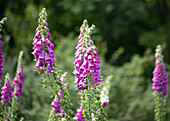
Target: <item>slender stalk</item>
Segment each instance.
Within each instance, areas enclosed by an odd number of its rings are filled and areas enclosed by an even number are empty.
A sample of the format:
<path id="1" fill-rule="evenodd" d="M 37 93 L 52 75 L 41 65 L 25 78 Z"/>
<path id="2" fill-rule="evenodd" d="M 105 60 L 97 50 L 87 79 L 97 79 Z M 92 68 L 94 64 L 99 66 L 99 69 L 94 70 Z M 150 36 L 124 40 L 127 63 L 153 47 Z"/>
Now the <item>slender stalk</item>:
<path id="1" fill-rule="evenodd" d="M 88 94 L 89 100 L 88 102 L 89 106 L 88 104 L 89 108 L 88 106 L 89 109 L 90 121 L 92 121 L 92 117 L 91 108 L 91 94 L 90 93 Z M 91 91 L 90 90 L 90 92 L 91 92 Z"/>
<path id="2" fill-rule="evenodd" d="M 55 113 L 53 108 L 51 108 L 50 114 L 48 120 L 49 121 L 54 121 L 55 119 Z"/>
<path id="3" fill-rule="evenodd" d="M 5 120 L 7 112 L 7 104 L 5 104 L 4 109 L 3 120 Z"/>
<path id="4" fill-rule="evenodd" d="M 14 113 L 16 105 L 15 101 L 15 97 L 13 97 L 12 100 L 11 104 L 10 117 L 9 116 L 10 120 L 11 121 L 12 121 L 12 120 L 14 117 Z M 15 87 L 16 89 L 16 86 Z"/>
<path id="5" fill-rule="evenodd" d="M 165 100 L 161 93 L 162 92 L 155 92 L 154 94 L 155 100 L 154 98 L 155 106 L 155 111 L 154 109 L 155 113 L 155 120 L 158 121 L 165 121 Z"/>
<path id="6" fill-rule="evenodd" d="M 70 108 L 72 105 L 69 99 L 68 98 L 68 92 L 67 92 L 65 87 L 63 83 L 64 82 L 60 82 L 58 76 L 58 70 L 57 73 L 54 71 L 49 72 L 51 73 L 45 73 L 47 80 L 48 84 L 47 82 L 45 86 L 49 88 L 50 88 L 51 97 L 54 97 L 56 94 L 58 98 L 59 97 L 61 96 L 57 93 L 61 90 L 63 90 L 64 94 L 64 97 L 62 102 L 63 102 L 65 103 L 62 103 L 61 102 L 62 109 L 63 109 L 65 113 L 65 117 L 67 121 L 71 121 L 71 117 Z M 54 116 L 57 114 L 54 112 L 54 108 L 52 108 L 50 114 L 49 119 L 48 117 L 48 121 L 53 121 L 55 117 L 56 118 L 57 118 L 58 121 L 60 119 L 58 118 L 63 119 L 65 118 L 63 116 L 62 118 Z M 66 104 L 67 104 L 67 106 L 65 105 Z M 68 102 L 66 103 L 65 102 Z"/>
<path id="7" fill-rule="evenodd" d="M 10 115 L 9 119 L 10 117 L 10 121 L 16 120 L 14 119 L 18 116 L 15 116 L 18 114 L 14 114 L 17 109 L 18 102 L 17 104 L 16 100 L 16 96 L 14 94 L 13 96 L 11 104 Z M 20 51 L 18 59 L 18 61 L 16 73 L 16 78 L 18 76 L 17 73 L 20 69 L 21 68 L 22 60 L 24 52 L 22 51 Z M 15 85 L 14 89 L 14 93 L 17 89 L 17 85 Z"/>

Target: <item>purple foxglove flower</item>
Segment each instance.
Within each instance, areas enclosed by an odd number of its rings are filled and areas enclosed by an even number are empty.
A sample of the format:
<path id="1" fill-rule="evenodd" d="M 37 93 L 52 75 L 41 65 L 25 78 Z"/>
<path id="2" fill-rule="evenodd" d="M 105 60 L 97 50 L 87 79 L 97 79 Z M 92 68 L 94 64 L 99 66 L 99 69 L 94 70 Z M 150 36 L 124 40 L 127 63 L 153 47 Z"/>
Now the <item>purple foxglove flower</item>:
<path id="1" fill-rule="evenodd" d="M 60 90 L 58 93 L 60 97 L 60 98 L 64 98 L 64 94 L 63 90 Z"/>
<path id="2" fill-rule="evenodd" d="M 33 46 L 34 51 L 31 53 L 34 55 L 35 59 L 35 61 L 37 61 L 36 65 L 35 66 L 36 68 L 40 70 L 41 67 L 41 71 L 43 74 L 45 70 L 49 72 L 51 72 L 52 68 L 51 70 L 52 67 L 56 67 L 55 62 L 56 61 L 52 58 L 56 57 L 54 55 L 54 51 L 51 49 L 55 46 L 50 42 L 50 37 L 51 35 L 49 31 L 47 20 L 47 15 L 45 10 L 44 8 L 40 14 L 40 17 L 38 21 L 39 25 L 36 30 L 35 32 L 35 36 L 33 40 L 34 42 L 33 41 L 34 48 Z"/>
<path id="3" fill-rule="evenodd" d="M 13 87 L 15 87 L 15 84 L 18 83 L 18 78 L 16 76 L 13 80 L 12 88 Z"/>
<path id="4" fill-rule="evenodd" d="M 52 58 L 48 55 L 45 55 L 45 61 L 48 65 L 49 64 L 52 62 Z"/>
<path id="5" fill-rule="evenodd" d="M 2 90 L 1 93 L 2 94 L 1 98 L 1 100 L 2 98 L 1 103 L 8 103 L 8 102 L 12 97 L 12 90 L 11 92 L 12 85 L 10 83 L 9 77 L 8 73 L 5 77 L 5 79 L 4 86 L 0 89 Z"/>
<path id="6" fill-rule="evenodd" d="M 62 117 L 65 117 L 65 113 L 66 112 L 62 111 Z"/>
<path id="7" fill-rule="evenodd" d="M 56 95 L 55 99 L 52 101 L 51 106 L 52 107 L 54 108 L 54 112 L 58 113 L 55 115 L 58 116 L 60 115 L 57 114 L 61 113 L 62 113 L 62 117 L 65 117 L 65 113 L 66 112 L 62 111 L 61 106 L 61 102 L 59 100 L 58 96 Z M 64 99 L 64 95 L 63 97 L 61 96 L 59 97 Z M 61 90 L 60 89 L 60 91 L 61 91 Z"/>
<path id="8" fill-rule="evenodd" d="M 38 68 L 42 67 L 41 66 L 41 61 L 39 59 L 36 63 L 35 67 Z"/>
<path id="9" fill-rule="evenodd" d="M 19 103 L 20 101 L 20 100 L 17 96 L 16 99 Z"/>
<path id="10" fill-rule="evenodd" d="M 40 53 L 39 56 L 39 58 L 37 58 L 41 61 L 39 62 L 44 62 L 45 61 L 45 57 L 44 53 Z"/>
<path id="11" fill-rule="evenodd" d="M 18 75 L 18 77 L 21 81 L 22 83 L 24 80 L 23 67 L 22 63 L 20 69 L 17 73 Z"/>
<path id="12" fill-rule="evenodd" d="M 65 112 L 63 108 L 63 106 L 67 106 L 67 104 L 65 104 L 64 100 L 65 100 L 67 99 L 63 96 L 65 96 L 64 93 L 64 92 L 58 84 L 58 88 L 60 88 L 60 90 L 59 90 L 57 95 L 55 97 L 51 104 L 52 105 L 50 106 L 54 108 L 54 112 L 56 112 L 56 116 L 59 117 L 60 116 L 61 117 L 65 117 Z M 62 83 L 64 82 L 59 78 L 58 79 L 60 83 Z M 62 88 L 65 87 L 64 83 L 62 87 Z M 61 103 L 61 98 L 63 100 Z"/>
<path id="13" fill-rule="evenodd" d="M 3 71 L 2 73 L 3 69 L 2 63 L 4 62 L 3 58 L 2 47 L 2 41 L 0 39 L 0 79 L 3 75 Z"/>
<path id="14" fill-rule="evenodd" d="M 165 66 L 163 61 L 162 50 L 160 45 L 157 46 L 155 57 L 156 58 L 155 67 L 155 68 L 153 72 L 153 77 L 152 81 L 153 81 L 152 87 L 153 85 L 152 89 L 156 92 L 162 92 L 162 95 L 165 96 L 167 95 L 168 91 L 167 89 L 168 85 L 168 75 L 165 69 Z"/>
<path id="15" fill-rule="evenodd" d="M 52 70 L 51 67 L 49 63 L 46 68 L 46 71 L 52 72 L 50 71 Z"/>
<path id="16" fill-rule="evenodd" d="M 46 54 L 53 55 L 54 53 L 54 51 L 49 47 L 48 47 L 46 52 L 48 53 Z"/>
<path id="17" fill-rule="evenodd" d="M 100 64 L 101 60 L 98 58 L 96 49 L 97 49 L 93 42 L 90 38 L 90 32 L 93 28 L 95 26 L 93 26 L 89 28 L 86 22 L 84 20 L 84 22 L 81 28 L 80 29 L 80 34 L 78 38 L 78 41 L 76 49 L 77 49 L 76 53 L 75 54 L 75 59 L 76 59 L 74 63 L 75 66 L 74 67 L 75 69 L 73 73 L 75 76 L 75 82 L 77 86 L 77 90 L 85 90 L 84 85 L 88 85 L 88 90 L 90 85 L 93 86 L 97 86 L 101 82 L 100 75 Z M 86 81 L 84 80 L 90 80 L 88 81 L 84 82 Z"/>
<path id="18" fill-rule="evenodd" d="M 42 41 L 43 45 L 47 45 L 47 41 L 45 37 L 42 37 Z"/>
<path id="19" fill-rule="evenodd" d="M 82 113 L 83 109 L 80 107 L 81 108 L 77 109 L 77 115 L 76 113 L 75 117 L 73 117 L 74 120 L 81 121 L 85 121 L 87 119 L 85 119 L 83 114 Z"/>
<path id="20" fill-rule="evenodd" d="M 105 106 L 109 103 L 106 101 L 107 102 L 103 102 L 102 105 Z"/>
<path id="21" fill-rule="evenodd" d="M 16 76 L 13 80 L 13 85 L 12 83 L 13 88 L 15 85 L 17 88 L 17 90 L 15 90 L 14 95 L 16 95 L 16 98 L 18 102 L 19 100 L 18 96 L 21 96 L 22 94 L 22 90 L 24 82 L 23 68 L 23 67 L 22 63 L 19 71 L 17 71 L 17 78 Z"/>

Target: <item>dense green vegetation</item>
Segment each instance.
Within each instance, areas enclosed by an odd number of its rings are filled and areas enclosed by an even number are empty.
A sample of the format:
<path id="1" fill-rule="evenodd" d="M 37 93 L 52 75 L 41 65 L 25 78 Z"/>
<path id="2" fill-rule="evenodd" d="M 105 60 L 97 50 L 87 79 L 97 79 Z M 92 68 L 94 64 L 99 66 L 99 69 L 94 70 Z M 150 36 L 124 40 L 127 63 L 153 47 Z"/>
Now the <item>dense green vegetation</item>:
<path id="1" fill-rule="evenodd" d="M 166 69 L 170 75 L 170 1 L 166 0 L 85 0 L 34 0 L 0 0 L 0 19 L 6 16 L 7 20 L 1 33 L 2 37 L 5 63 L 4 64 L 4 74 L 8 71 L 11 75 L 11 81 L 15 74 L 17 63 L 17 59 L 20 49 L 24 50 L 24 67 L 25 79 L 21 104 L 19 108 L 19 117 L 23 116 L 28 121 L 46 121 L 49 115 L 51 99 L 49 97 L 49 93 L 44 90 L 41 85 L 41 78 L 34 69 L 33 55 L 31 55 L 33 45 L 32 44 L 33 39 L 37 25 L 38 14 L 43 7 L 47 8 L 49 26 L 52 37 L 51 39 L 55 46 L 55 54 L 56 64 L 63 72 L 67 72 L 67 81 L 71 100 L 74 103 L 73 110 L 78 108 L 77 102 L 79 101 L 79 97 L 76 93 L 74 81 L 73 70 L 74 54 L 76 50 L 77 38 L 79 34 L 79 29 L 84 19 L 87 19 L 90 25 L 95 23 L 96 29 L 92 36 L 102 61 L 102 69 L 101 74 L 103 77 L 103 85 L 106 81 L 110 81 L 110 99 L 108 107 L 107 105 L 108 119 L 111 121 L 154 121 L 154 114 L 152 82 L 152 72 L 154 68 L 154 54 L 156 45 L 161 44 L 164 50 Z M 170 104 L 167 103 L 167 107 L 166 121 L 170 120 Z M 0 79 L 4 80 L 4 77 Z M 170 98 L 168 97 L 167 102 Z"/>

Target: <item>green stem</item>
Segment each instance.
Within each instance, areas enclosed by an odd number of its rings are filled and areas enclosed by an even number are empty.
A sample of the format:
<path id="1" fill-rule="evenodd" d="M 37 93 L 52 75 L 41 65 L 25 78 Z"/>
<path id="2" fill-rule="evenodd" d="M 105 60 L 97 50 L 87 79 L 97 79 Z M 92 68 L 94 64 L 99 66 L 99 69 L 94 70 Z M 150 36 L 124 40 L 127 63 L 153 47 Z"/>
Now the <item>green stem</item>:
<path id="1" fill-rule="evenodd" d="M 13 113 L 17 110 L 16 106 L 17 108 L 16 96 L 14 95 L 12 99 L 11 105 L 11 109 L 9 110 L 11 110 L 10 115 L 10 121 L 15 119 L 16 116 L 14 115 L 18 115 Z M 18 76 L 17 73 L 17 71 L 19 71 L 21 67 L 23 55 L 24 53 L 24 51 L 20 51 L 18 59 L 18 61 L 16 73 L 16 78 Z M 14 89 L 14 93 L 17 89 L 17 85 L 15 85 Z"/>
<path id="2" fill-rule="evenodd" d="M 15 106 L 15 98 L 14 97 L 12 98 L 11 107 L 10 120 L 11 121 L 14 116 Z M 16 86 L 15 87 L 16 89 Z"/>
<path id="3" fill-rule="evenodd" d="M 4 119 L 8 116 L 6 116 L 7 112 L 7 104 L 5 104 L 4 109 L 3 120 L 6 120 Z"/>
<path id="4" fill-rule="evenodd" d="M 53 113 L 55 113 L 53 108 L 51 108 L 50 114 L 48 120 L 48 121 L 52 121 L 55 120 L 55 114 Z"/>
<path id="5" fill-rule="evenodd" d="M 155 111 L 154 109 L 155 115 L 155 120 L 158 121 L 164 121 L 165 119 L 165 101 L 164 97 L 163 97 L 161 92 L 155 92 L 154 97 L 156 98 L 154 99 L 155 105 Z"/>
<path id="6" fill-rule="evenodd" d="M 89 103 L 88 101 L 89 105 L 88 104 L 89 108 L 90 121 L 92 121 L 91 110 L 91 103 L 90 105 L 91 101 L 91 97 L 89 95 Z"/>
<path id="7" fill-rule="evenodd" d="M 59 98 L 60 97 L 58 93 L 59 89 L 64 91 L 64 93 L 66 97 L 67 98 L 68 98 L 68 93 L 65 88 L 65 87 L 62 86 L 65 85 L 61 82 L 59 82 L 57 75 L 59 75 L 54 72 L 55 71 L 51 71 L 51 73 L 47 73 L 45 74 L 48 81 L 47 82 L 49 88 L 50 86 L 51 95 L 53 98 L 56 94 Z M 68 110 L 65 110 L 66 106 L 65 108 L 65 104 L 62 103 L 63 110 L 65 111 L 65 115 L 66 115 L 65 117 L 67 121 L 71 121 L 71 117 L 70 114 L 71 116 L 70 110 L 70 106 Z M 55 113 L 53 108 L 52 107 L 48 121 L 53 121 L 52 117 L 53 118 L 55 117 Z M 71 105 L 71 103 L 69 99 L 64 99 L 66 98 L 63 99 L 64 102 L 67 101 L 67 104 L 70 105 Z M 57 117 L 57 121 L 59 118 L 60 117 Z M 60 88 L 58 87 L 59 85 L 60 87 Z M 54 81 L 51 80 L 53 79 Z"/>

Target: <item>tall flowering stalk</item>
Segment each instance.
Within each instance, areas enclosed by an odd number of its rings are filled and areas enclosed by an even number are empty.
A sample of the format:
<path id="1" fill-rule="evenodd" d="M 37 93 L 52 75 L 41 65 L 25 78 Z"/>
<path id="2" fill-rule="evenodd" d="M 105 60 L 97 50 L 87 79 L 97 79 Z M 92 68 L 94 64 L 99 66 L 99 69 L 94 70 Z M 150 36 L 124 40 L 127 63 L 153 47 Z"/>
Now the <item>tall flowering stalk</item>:
<path id="1" fill-rule="evenodd" d="M 167 92 L 168 82 L 168 75 L 165 69 L 164 63 L 163 60 L 162 49 L 160 45 L 159 44 L 156 48 L 156 52 L 155 56 L 156 60 L 155 64 L 155 68 L 153 72 L 153 80 L 152 78 L 153 84 L 151 85 L 153 85 L 152 89 L 154 90 L 154 94 L 155 100 L 154 98 L 155 104 L 155 120 L 158 121 L 164 121 L 165 119 L 165 106 L 166 100 L 165 96 L 167 95 L 168 91 Z"/>
<path id="2" fill-rule="evenodd" d="M 23 51 L 21 51 L 19 55 L 17 71 L 17 80 L 16 82 L 16 78 L 15 76 L 14 81 L 12 85 L 10 84 L 9 75 L 8 73 L 6 74 L 5 79 L 4 86 L 0 89 L 2 89 L 1 94 L 2 94 L 1 98 L 1 100 L 2 98 L 1 103 L 5 104 L 3 111 L 3 120 L 8 120 L 13 121 L 19 119 L 17 118 L 17 114 L 16 112 L 18 109 L 18 105 L 17 101 L 19 101 L 18 95 L 19 96 L 21 96 L 22 92 L 22 88 L 24 79 L 23 74 L 23 67 L 21 63 L 22 63 L 21 60 L 22 62 Z M 14 93 L 12 92 L 12 88 L 14 88 Z M 18 81 L 21 80 L 20 82 Z"/>
<path id="3" fill-rule="evenodd" d="M 21 70 L 17 71 L 17 77 L 15 77 L 13 81 L 14 83 L 13 87 L 14 86 L 15 86 L 16 83 L 17 88 L 14 93 L 17 99 L 17 101 L 19 101 L 19 97 L 22 95 L 22 90 L 24 83 L 24 77 L 23 70 L 23 66 L 21 63 L 20 69 Z"/>
<path id="4" fill-rule="evenodd" d="M 66 86 L 60 78 L 60 70 L 57 69 L 55 64 L 54 55 L 54 51 L 52 50 L 54 46 L 50 41 L 50 37 L 51 35 L 49 31 L 47 20 L 47 15 L 46 10 L 47 9 L 43 8 L 39 15 L 40 16 L 38 21 L 39 25 L 36 30 L 35 32 L 36 32 L 33 42 L 34 48 L 33 46 L 34 51 L 31 53 L 34 55 L 36 63 L 36 66 L 35 66 L 43 75 L 44 73 L 43 83 L 43 87 L 48 89 L 49 91 L 50 89 L 51 97 L 51 98 L 55 98 L 54 99 L 51 104 L 52 109 L 51 110 L 48 121 L 52 121 L 57 120 L 62 118 L 62 119 L 66 118 L 67 120 L 71 120 L 71 118 L 70 116 L 72 112 L 71 109 L 72 105 L 69 99 L 68 98 L 68 91 L 66 90 Z"/>
<path id="5" fill-rule="evenodd" d="M 106 120 L 106 114 L 104 109 L 104 105 L 102 105 L 100 97 L 101 91 L 100 92 L 100 87 L 101 77 L 99 73 L 100 73 L 100 63 L 101 61 L 97 55 L 97 49 L 92 40 L 90 34 L 95 27 L 93 24 L 90 28 L 88 25 L 87 20 L 84 20 L 84 21 L 80 29 L 80 34 L 78 38 L 78 41 L 76 49 L 77 49 L 76 53 L 75 54 L 75 58 L 74 67 L 75 69 L 73 73 L 75 76 L 75 83 L 78 91 L 79 89 L 80 91 L 81 97 L 81 101 L 82 113 L 83 113 L 86 120 L 92 121 L 92 119 L 95 119 L 96 121 L 101 120 L 105 121 Z"/>
<path id="6" fill-rule="evenodd" d="M 55 99 L 52 101 L 50 106 L 52 107 L 49 117 L 48 121 L 52 121 L 62 119 L 66 119 L 67 121 L 71 120 L 71 116 L 73 112 L 71 109 L 72 105 L 72 104 L 69 99 L 69 95 L 65 85 L 64 82 L 65 78 L 64 80 L 64 73 L 60 79 L 60 72 L 59 70 L 57 71 L 52 70 L 51 73 L 46 74 L 47 78 L 44 78 L 43 83 L 44 83 L 44 87 L 51 91 L 51 97 Z"/>
<path id="7" fill-rule="evenodd" d="M 71 120 L 71 116 L 73 112 L 71 109 L 72 105 L 72 104 L 69 99 L 68 90 L 67 92 L 66 86 L 63 81 L 63 79 L 60 79 L 59 74 L 60 76 L 59 72 L 60 73 L 59 71 L 54 72 L 54 70 L 52 70 L 50 74 L 46 74 L 47 78 L 44 78 L 43 84 L 44 82 L 44 87 L 48 89 L 49 90 L 51 90 L 51 95 L 52 99 L 54 96 L 54 100 L 52 101 L 50 106 L 52 107 L 49 117 L 48 121 L 52 121 L 62 119 L 66 119 L 67 121 Z"/>
<path id="8" fill-rule="evenodd" d="M 1 103 L 5 104 L 3 103 L 8 103 L 11 98 L 12 100 L 12 93 L 11 88 L 12 90 L 12 85 L 10 83 L 9 76 L 8 72 L 5 77 L 5 79 L 4 86 L 0 89 L 2 90 L 1 93 L 2 94 L 1 98 L 1 100 L 2 98 Z"/>
<path id="9" fill-rule="evenodd" d="M 12 89 L 11 91 L 12 87 L 12 86 L 10 82 L 9 76 L 8 72 L 5 76 L 5 80 L 4 85 L 1 89 L 2 90 L 1 93 L 2 94 L 1 98 L 1 102 L 3 105 L 3 112 L 0 113 L 3 114 L 3 121 L 7 120 L 8 118 L 9 120 L 9 116 L 10 112 L 8 106 L 9 105 L 11 101 L 9 100 L 11 100 L 13 96 L 12 95 Z"/>
<path id="10" fill-rule="evenodd" d="M 11 85 L 15 88 L 14 90 L 14 94 L 16 97 L 16 99 L 19 103 L 19 98 L 22 94 L 22 89 L 24 84 L 24 80 L 23 67 L 22 61 L 23 55 L 23 51 L 20 51 L 19 58 L 18 59 L 18 63 L 16 76 L 13 80 L 13 84 Z"/>
<path id="11" fill-rule="evenodd" d="M 90 28 L 89 25 L 88 27 L 87 20 L 84 20 L 83 24 L 80 29 L 80 34 L 78 38 L 78 41 L 76 49 L 77 49 L 76 53 L 75 54 L 75 59 L 76 59 L 74 63 L 75 65 L 74 67 L 75 69 L 73 73 L 74 74 L 76 78 L 75 79 L 75 83 L 77 86 L 77 90 L 83 90 L 87 88 L 89 89 L 92 86 L 98 86 L 101 81 L 99 73 L 100 71 L 100 65 L 101 60 L 98 58 L 96 49 L 97 49 L 92 40 L 90 36 L 91 32 L 95 27 L 93 24 Z"/>
<path id="12" fill-rule="evenodd" d="M 39 15 L 40 17 L 38 21 L 39 25 L 36 30 L 35 32 L 35 36 L 33 40 L 34 42 L 33 41 L 34 48 L 33 46 L 34 51 L 31 53 L 33 54 L 35 58 L 34 60 L 36 61 L 36 65 L 35 67 L 40 70 L 44 73 L 45 70 L 49 72 L 51 72 L 52 68 L 53 67 L 57 67 L 54 64 L 55 60 L 54 59 L 55 55 L 54 57 L 54 51 L 52 49 L 54 46 L 50 41 L 51 32 L 50 34 L 47 21 L 47 15 L 46 10 L 44 7 L 43 9 Z"/>
<path id="13" fill-rule="evenodd" d="M 20 51 L 18 59 L 17 69 L 16 76 L 14 77 L 12 86 L 14 89 L 13 96 L 11 104 L 11 107 L 9 109 L 10 111 L 9 116 L 9 120 L 17 120 L 17 112 L 19 105 L 20 98 L 22 94 L 22 90 L 24 83 L 24 77 L 23 70 L 23 66 L 22 62 L 24 53 L 23 51 Z"/>

